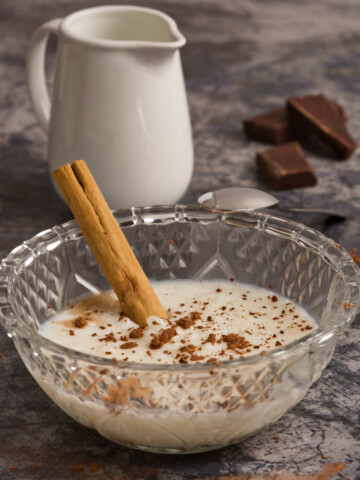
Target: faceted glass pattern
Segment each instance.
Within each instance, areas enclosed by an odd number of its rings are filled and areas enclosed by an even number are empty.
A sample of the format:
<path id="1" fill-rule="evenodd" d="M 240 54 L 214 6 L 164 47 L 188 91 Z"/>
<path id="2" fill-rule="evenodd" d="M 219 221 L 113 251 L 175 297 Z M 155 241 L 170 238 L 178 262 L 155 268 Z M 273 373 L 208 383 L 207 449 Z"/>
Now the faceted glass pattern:
<path id="1" fill-rule="evenodd" d="M 109 360 L 76 352 L 50 342 L 37 334 L 37 329 L 50 316 L 76 297 L 108 289 L 109 285 L 74 220 L 41 233 L 19 246 L 2 261 L 0 269 L 0 298 L 1 320 L 29 371 L 52 399 L 65 411 L 78 421 L 97 430 L 103 435 L 119 443 L 156 452 L 185 453 L 214 449 L 238 441 L 274 421 L 303 397 L 331 358 L 338 333 L 350 323 L 358 311 L 359 295 L 359 270 L 345 251 L 329 239 L 305 226 L 263 214 L 253 213 L 212 214 L 194 206 L 177 205 L 118 211 L 115 215 L 147 275 L 156 280 L 181 278 L 204 279 L 233 279 L 243 282 L 272 289 L 306 308 L 319 324 L 319 329 L 301 340 L 275 350 L 264 356 L 257 355 L 214 365 L 149 365 L 121 362 L 117 364 Z M 212 427 L 192 435 L 190 442 L 179 435 L 177 421 L 197 421 L 200 417 Z M 252 410 L 266 412 L 264 418 L 246 426 L 243 418 L 250 418 Z M 166 425 L 167 434 L 160 433 L 154 426 L 149 434 L 147 428 L 149 421 L 153 425 Z M 234 426 L 227 431 L 224 425 L 230 414 Z M 129 417 L 134 424 L 134 433 L 125 427 Z M 219 417 L 223 422 L 217 431 L 212 422 Z M 121 428 L 117 426 L 116 418 L 123 418 Z M 136 428 L 144 431 L 143 435 L 136 435 Z"/>

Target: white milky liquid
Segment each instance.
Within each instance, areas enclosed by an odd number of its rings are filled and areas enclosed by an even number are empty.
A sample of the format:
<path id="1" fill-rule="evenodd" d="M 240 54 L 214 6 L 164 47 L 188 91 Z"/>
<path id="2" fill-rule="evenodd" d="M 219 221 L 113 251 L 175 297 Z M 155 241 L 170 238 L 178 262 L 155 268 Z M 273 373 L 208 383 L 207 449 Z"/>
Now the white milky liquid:
<path id="1" fill-rule="evenodd" d="M 169 313 L 169 321 L 150 317 L 146 327 L 139 338 L 131 338 L 132 332 L 139 328 L 129 318 L 122 318 L 119 305 L 113 293 L 106 293 L 86 299 L 53 316 L 39 329 L 42 335 L 58 343 L 76 350 L 107 358 L 156 364 L 189 363 L 203 363 L 213 359 L 222 361 L 257 354 L 263 355 L 262 372 L 246 365 L 234 366 L 231 370 L 213 365 L 195 375 L 182 371 L 170 385 L 160 370 L 149 377 L 141 371 L 131 370 L 115 386 L 123 395 L 111 401 L 102 397 L 103 386 L 91 376 L 82 393 L 74 390 L 71 383 L 60 388 L 42 377 L 40 373 L 32 372 L 39 384 L 60 407 L 79 422 L 100 432 L 103 436 L 120 443 L 158 451 L 175 451 L 188 452 L 221 447 L 245 437 L 277 419 L 304 396 L 314 375 L 319 375 L 306 354 L 306 350 L 289 363 L 283 358 L 283 365 L 276 368 L 275 377 L 272 366 L 266 362 L 266 352 L 292 342 L 314 331 L 317 327 L 315 322 L 303 309 L 271 291 L 229 281 L 181 281 L 159 282 L 152 284 L 162 304 Z M 168 342 L 157 348 L 151 348 L 151 344 L 163 331 L 171 328 L 177 332 Z M 139 388 L 150 397 L 139 402 L 130 400 L 136 395 L 134 388 Z M 227 335 L 239 340 L 236 347 L 229 343 Z M 130 341 L 137 344 L 131 348 L 120 348 Z M 190 326 L 183 318 L 197 317 Z M 99 388 L 95 397 L 91 397 L 90 388 Z M 215 336 L 214 343 L 206 341 L 210 334 Z M 269 376 L 271 384 L 261 383 Z"/>
<path id="2" fill-rule="evenodd" d="M 38 331 L 41 335 L 71 349 L 103 357 L 119 360 L 161 364 L 186 363 L 201 363 L 209 361 L 223 361 L 266 352 L 290 343 L 316 330 L 316 323 L 306 311 L 283 297 L 269 290 L 229 281 L 212 281 L 172 280 L 153 283 L 153 287 L 163 306 L 169 312 L 169 320 L 152 317 L 148 317 L 148 326 L 136 335 L 131 333 L 139 327 L 133 321 L 121 314 L 120 307 L 113 292 L 98 295 L 73 305 L 50 318 Z M 153 338 L 172 328 L 175 333 L 168 343 L 153 345 Z M 187 320 L 193 318 L 189 325 Z"/>

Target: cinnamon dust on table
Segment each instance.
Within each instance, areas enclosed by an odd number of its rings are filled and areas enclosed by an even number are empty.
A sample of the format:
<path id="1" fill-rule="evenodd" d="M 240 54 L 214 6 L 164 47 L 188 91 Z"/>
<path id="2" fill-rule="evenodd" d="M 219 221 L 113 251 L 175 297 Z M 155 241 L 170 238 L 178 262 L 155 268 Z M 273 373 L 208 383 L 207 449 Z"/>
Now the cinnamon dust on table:
<path id="1" fill-rule="evenodd" d="M 357 249 L 353 247 L 351 251 L 348 251 L 348 253 L 353 259 L 355 263 L 359 265 L 360 263 L 360 255 L 357 254 Z"/>
<path id="2" fill-rule="evenodd" d="M 99 466 L 95 463 L 94 462 L 90 463 L 90 471 L 93 473 L 97 472 L 99 470 Z"/>
<path id="3" fill-rule="evenodd" d="M 84 464 L 76 464 L 73 468 L 74 472 L 75 470 L 76 475 L 79 475 L 84 469 Z"/>
<path id="4" fill-rule="evenodd" d="M 202 480 L 330 480 L 337 474 L 344 470 L 347 463 L 343 462 L 341 463 L 333 464 L 329 464 L 325 466 L 322 470 L 311 474 L 297 474 L 292 472 L 288 470 L 284 470 L 272 472 L 261 474 L 245 474 L 225 476 L 207 477 Z"/>

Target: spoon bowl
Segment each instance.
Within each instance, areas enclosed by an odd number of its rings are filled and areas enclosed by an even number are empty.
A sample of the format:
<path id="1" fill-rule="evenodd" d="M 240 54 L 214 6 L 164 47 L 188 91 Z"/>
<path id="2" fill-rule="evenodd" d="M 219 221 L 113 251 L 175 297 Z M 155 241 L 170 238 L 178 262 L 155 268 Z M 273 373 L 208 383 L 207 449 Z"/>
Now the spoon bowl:
<path id="1" fill-rule="evenodd" d="M 246 211 L 249 211 L 268 208 L 279 203 L 278 199 L 272 195 L 257 189 L 245 187 L 231 187 L 205 193 L 198 198 L 198 203 L 205 209 L 212 212 Z"/>
<path id="2" fill-rule="evenodd" d="M 203 194 L 198 198 L 198 202 L 203 209 L 216 213 L 222 212 L 224 213 L 240 211 L 249 211 L 260 210 L 272 207 L 276 205 L 279 210 L 289 213 L 302 213 L 319 214 L 340 219 L 341 220 L 347 218 L 347 214 L 338 210 L 298 205 L 287 205 L 279 204 L 279 200 L 274 196 L 268 193 L 258 189 L 245 187 L 230 187 Z"/>

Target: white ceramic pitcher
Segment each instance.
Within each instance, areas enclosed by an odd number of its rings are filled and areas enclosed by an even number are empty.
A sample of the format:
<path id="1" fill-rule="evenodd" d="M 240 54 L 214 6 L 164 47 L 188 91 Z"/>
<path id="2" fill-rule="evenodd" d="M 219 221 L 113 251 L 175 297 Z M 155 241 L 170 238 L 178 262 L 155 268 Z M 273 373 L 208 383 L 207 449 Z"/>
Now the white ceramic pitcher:
<path id="1" fill-rule="evenodd" d="M 179 50 L 186 41 L 171 18 L 163 13 L 152 9 L 128 6 L 104 6 L 78 11 L 64 18 L 49 21 L 35 31 L 30 42 L 27 59 L 27 74 L 30 96 L 38 121 L 49 137 L 48 153 L 50 170 L 56 169 L 59 165 L 79 159 L 86 160 L 111 208 L 174 203 L 183 195 L 190 181 L 193 168 L 193 148 L 189 115 Z M 58 45 L 54 89 L 51 103 L 47 92 L 44 67 L 45 53 L 48 36 L 53 33 L 58 36 Z"/>

